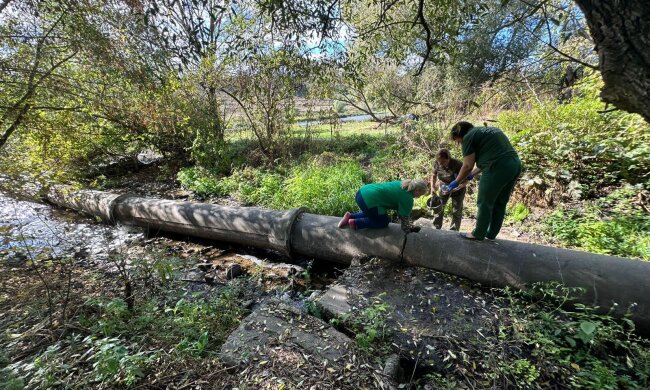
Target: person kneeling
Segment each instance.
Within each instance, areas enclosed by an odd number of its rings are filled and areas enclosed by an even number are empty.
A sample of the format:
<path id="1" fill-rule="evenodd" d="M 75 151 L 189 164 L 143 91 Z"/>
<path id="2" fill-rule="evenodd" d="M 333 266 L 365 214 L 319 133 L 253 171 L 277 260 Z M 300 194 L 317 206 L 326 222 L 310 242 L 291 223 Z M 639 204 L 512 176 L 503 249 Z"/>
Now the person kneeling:
<path id="1" fill-rule="evenodd" d="M 339 229 L 349 225 L 352 230 L 371 228 L 383 228 L 388 226 L 389 222 L 389 218 L 387 214 L 387 210 L 396 210 L 401 222 L 402 230 L 406 232 L 419 231 L 419 229 L 412 226 L 410 220 L 410 215 L 413 207 L 414 199 L 426 194 L 428 190 L 426 182 L 419 180 L 405 180 L 382 183 L 370 184 L 362 186 L 357 193 L 355 199 L 361 211 L 356 213 L 347 212 L 338 224 Z"/>

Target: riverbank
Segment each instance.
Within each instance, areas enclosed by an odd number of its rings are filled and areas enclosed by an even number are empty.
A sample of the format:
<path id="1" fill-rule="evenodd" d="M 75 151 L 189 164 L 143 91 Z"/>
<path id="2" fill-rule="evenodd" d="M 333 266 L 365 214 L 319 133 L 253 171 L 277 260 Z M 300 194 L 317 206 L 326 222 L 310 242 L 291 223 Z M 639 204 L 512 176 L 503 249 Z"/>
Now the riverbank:
<path id="1" fill-rule="evenodd" d="M 421 269 L 396 267 L 377 259 L 357 262 L 344 270 L 303 257 L 289 261 L 277 253 L 138 230 L 125 231 L 41 205 L 7 200 L 2 203 L 15 211 L 3 212 L 3 244 L 14 250 L 21 247 L 42 248 L 40 252 L 30 249 L 19 262 L 3 262 L 0 271 L 5 282 L 2 293 L 3 365 L 1 380 L 34 388 L 57 386 L 80 388 L 90 386 L 151 388 L 193 386 L 219 388 L 274 386 L 330 388 L 450 388 L 495 385 L 542 388 L 548 385 L 610 381 L 624 368 L 635 383 L 644 383 L 639 369 L 648 358 L 646 341 L 635 336 L 627 324 L 595 313 L 589 307 L 572 313 L 557 309 L 560 303 L 578 292 L 553 285 L 540 285 L 525 293 L 487 289 L 464 280 Z M 66 238 L 57 253 L 45 249 L 44 240 L 16 245 L 31 232 L 39 235 L 44 226 Z M 332 311 L 323 299 L 343 287 L 349 303 L 347 312 Z M 235 339 L 250 339 L 246 346 L 260 345 L 257 350 L 235 354 L 239 359 L 226 358 Z M 318 353 L 323 337 L 336 337 L 337 355 Z M 615 355 L 608 345 L 610 339 L 620 340 L 621 347 Z M 179 197 L 187 196 L 178 187 L 162 187 Z M 632 359 L 634 370 L 627 365 L 626 358 Z M 276 329 L 263 324 L 284 324 Z M 143 186 L 137 190 L 149 191 L 154 187 Z M 596 368 L 602 377 L 594 379 Z"/>

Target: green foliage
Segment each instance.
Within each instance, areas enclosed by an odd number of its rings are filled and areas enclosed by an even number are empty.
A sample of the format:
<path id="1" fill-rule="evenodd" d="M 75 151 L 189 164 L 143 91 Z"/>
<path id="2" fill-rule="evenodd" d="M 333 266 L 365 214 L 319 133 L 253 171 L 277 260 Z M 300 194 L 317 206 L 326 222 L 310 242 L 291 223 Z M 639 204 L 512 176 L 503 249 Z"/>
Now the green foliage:
<path id="1" fill-rule="evenodd" d="M 82 367 L 82 363 L 90 363 L 92 370 L 89 377 L 82 378 L 78 383 L 87 385 L 94 383 L 124 387 L 131 387 L 144 376 L 144 372 L 156 357 L 156 353 L 141 351 L 135 352 L 137 345 L 127 345 L 121 338 L 111 338 L 88 336 L 83 338 L 74 334 L 51 345 L 34 359 L 33 364 L 23 367 L 29 374 L 28 387 L 35 388 L 67 387 L 70 383 L 72 377 Z M 81 350 L 83 354 L 71 352 Z"/>
<path id="2" fill-rule="evenodd" d="M 371 176 L 374 182 L 381 182 L 412 178 L 427 178 L 431 173 L 433 158 L 419 150 L 408 146 L 405 141 L 392 140 L 390 138 L 386 140 L 387 146 L 379 149 L 371 161 Z M 435 134 L 430 137 L 435 137 Z"/>
<path id="3" fill-rule="evenodd" d="M 129 349 L 124 345 L 120 339 L 110 338 L 95 340 L 91 338 L 85 338 L 84 343 L 89 344 L 94 352 L 91 356 L 93 362 L 93 370 L 96 381 L 120 384 L 131 386 L 139 379 L 144 376 L 143 368 L 152 361 L 152 357 L 143 352 L 131 353 Z"/>
<path id="4" fill-rule="evenodd" d="M 223 196 L 228 194 L 235 189 L 227 187 L 227 185 L 220 180 L 218 176 L 203 168 L 197 167 L 191 167 L 189 168 L 185 168 L 179 171 L 177 178 L 182 186 L 193 191 L 197 195 L 201 197 L 216 196 Z"/>
<path id="5" fill-rule="evenodd" d="M 315 302 L 311 300 L 306 300 L 305 303 L 305 308 L 308 314 L 321 319 L 323 318 L 323 314 L 319 305 Z"/>
<path id="6" fill-rule="evenodd" d="M 360 349 L 370 353 L 382 347 L 382 343 L 391 331 L 387 327 L 386 317 L 390 314 L 391 307 L 381 300 L 381 294 L 373 299 L 372 304 L 364 309 L 357 315 L 345 315 L 339 318 L 333 320 L 334 325 L 338 326 L 342 325 L 349 329 L 355 333 L 355 341 Z"/>
<path id="7" fill-rule="evenodd" d="M 346 103 L 338 100 L 334 102 L 332 106 L 332 110 L 337 114 L 344 114 L 346 111 Z"/>
<path id="8" fill-rule="evenodd" d="M 182 185 L 201 196 L 219 196 L 230 195 L 245 204 L 257 205 L 277 209 L 285 209 L 297 207 L 305 207 L 314 213 L 340 215 L 355 208 L 354 195 L 363 182 L 364 173 L 358 163 L 348 159 L 341 159 L 331 154 L 325 154 L 287 170 L 280 168 L 273 172 L 248 167 L 234 170 L 230 177 L 221 178 L 201 168 L 187 168 L 179 173 L 178 178 Z"/>
<path id="9" fill-rule="evenodd" d="M 518 379 L 517 382 L 528 385 L 532 384 L 539 378 L 540 374 L 538 368 L 532 363 L 527 359 L 517 359 L 504 367 L 504 371 L 507 375 L 511 375 Z"/>
<path id="10" fill-rule="evenodd" d="M 498 300 L 505 305 L 503 310 L 513 321 L 510 327 L 501 330 L 502 337 L 512 342 L 521 341 L 531 348 L 529 358 L 506 361 L 501 370 L 520 386 L 533 385 L 538 389 L 542 384 L 535 382 L 542 374 L 555 376 L 554 381 L 571 387 L 587 389 L 647 388 L 650 377 L 650 354 L 647 343 L 634 334 L 634 324 L 629 319 L 617 320 L 607 314 L 597 314 L 597 308 L 576 304 L 573 312 L 564 311 L 561 306 L 575 297 L 580 292 L 555 284 L 535 284 L 527 290 L 515 291 L 508 288 L 499 291 L 502 295 Z"/>
<path id="11" fill-rule="evenodd" d="M 524 204 L 519 202 L 512 206 L 508 207 L 506 214 L 506 220 L 509 222 L 520 223 L 524 221 L 528 217 L 530 213 L 530 209 Z"/>
<path id="12" fill-rule="evenodd" d="M 174 304 L 163 304 L 153 301 L 148 301 L 136 306 L 135 313 L 130 313 L 124 301 L 120 299 L 115 299 L 107 301 L 97 300 L 90 301 L 88 304 L 100 311 L 99 317 L 85 318 L 81 319 L 83 324 L 109 338 L 132 332 L 152 332 L 150 337 L 169 343 L 174 344 L 178 351 L 193 356 L 202 356 L 209 352 L 214 352 L 214 348 L 222 343 L 229 332 L 237 326 L 243 313 L 235 298 L 241 291 L 238 286 L 232 286 L 223 290 L 216 299 L 208 300 L 197 299 L 191 296 L 179 298 Z"/>
<path id="13" fill-rule="evenodd" d="M 348 211 L 357 208 L 354 199 L 355 193 L 363 183 L 363 172 L 358 163 L 349 160 L 333 161 L 320 161 L 316 159 L 303 165 L 293 168 L 284 182 L 281 190 L 275 194 L 271 207 L 278 209 L 285 209 L 295 207 L 306 207 L 310 212 L 329 215 L 341 215 Z"/>
<path id="14" fill-rule="evenodd" d="M 523 161 L 526 170 L 522 182 L 525 187 L 539 188 L 547 197 L 579 199 L 583 197 L 595 197 L 604 186 L 617 185 L 622 179 L 633 184 L 646 182 L 650 176 L 650 127 L 640 116 L 619 112 L 603 114 L 597 112 L 605 107 L 598 96 L 600 81 L 597 75 L 593 75 L 585 83 L 579 96 L 564 104 L 552 100 L 534 104 L 530 110 L 511 110 L 499 114 L 499 124 L 508 134 Z"/>
<path id="15" fill-rule="evenodd" d="M 641 209 L 634 206 L 632 199 L 639 187 L 627 187 L 618 190 L 606 197 L 586 205 L 585 210 L 565 209 L 561 208 L 545 219 L 544 224 L 547 233 L 565 245 L 578 247 L 596 253 L 633 257 L 650 260 L 650 216 Z M 612 203 L 616 204 L 611 209 Z"/>

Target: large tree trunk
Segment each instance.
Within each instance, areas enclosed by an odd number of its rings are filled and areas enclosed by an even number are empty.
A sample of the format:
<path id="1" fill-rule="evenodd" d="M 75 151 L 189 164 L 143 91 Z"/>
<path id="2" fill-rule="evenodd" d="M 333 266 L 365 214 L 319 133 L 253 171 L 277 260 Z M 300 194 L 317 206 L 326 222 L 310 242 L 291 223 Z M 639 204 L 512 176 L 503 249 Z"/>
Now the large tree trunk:
<path id="1" fill-rule="evenodd" d="M 585 16 L 599 56 L 600 67 L 605 84 L 601 94 L 604 101 L 626 111 L 640 114 L 650 123 L 650 0 L 575 0 L 582 10 Z"/>

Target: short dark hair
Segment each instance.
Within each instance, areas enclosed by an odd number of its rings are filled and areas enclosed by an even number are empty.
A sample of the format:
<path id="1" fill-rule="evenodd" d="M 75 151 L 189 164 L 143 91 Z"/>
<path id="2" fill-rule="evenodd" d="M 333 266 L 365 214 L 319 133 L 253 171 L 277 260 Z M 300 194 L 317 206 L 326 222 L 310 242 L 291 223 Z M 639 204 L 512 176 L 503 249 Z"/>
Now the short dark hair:
<path id="1" fill-rule="evenodd" d="M 442 157 L 448 159 L 452 158 L 448 149 L 442 148 L 437 153 L 436 157 L 440 158 Z"/>
<path id="2" fill-rule="evenodd" d="M 453 126 L 451 130 L 451 137 L 452 139 L 457 138 L 463 138 L 474 126 L 472 123 L 464 121 L 460 121 Z"/>

